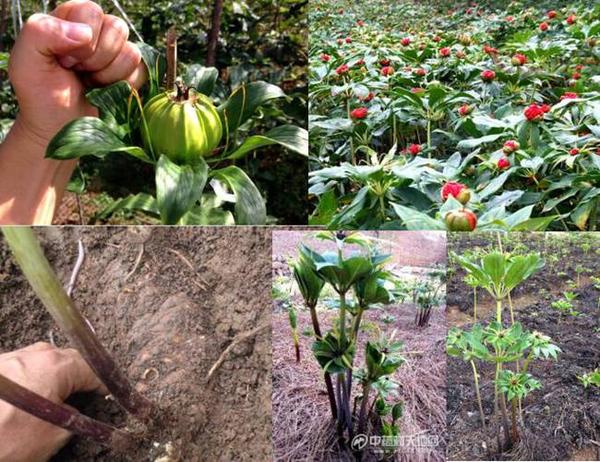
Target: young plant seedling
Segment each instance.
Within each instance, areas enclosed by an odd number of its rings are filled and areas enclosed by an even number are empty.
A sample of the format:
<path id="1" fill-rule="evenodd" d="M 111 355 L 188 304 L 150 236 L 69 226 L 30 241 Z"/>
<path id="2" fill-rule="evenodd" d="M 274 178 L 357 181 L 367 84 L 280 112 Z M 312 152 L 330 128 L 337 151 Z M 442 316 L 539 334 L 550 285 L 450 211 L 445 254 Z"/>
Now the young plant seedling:
<path id="1" fill-rule="evenodd" d="M 589 372 L 577 377 L 577 378 L 581 383 L 585 389 L 593 386 L 599 388 L 600 388 L 600 368 L 597 368 L 593 371 Z"/>

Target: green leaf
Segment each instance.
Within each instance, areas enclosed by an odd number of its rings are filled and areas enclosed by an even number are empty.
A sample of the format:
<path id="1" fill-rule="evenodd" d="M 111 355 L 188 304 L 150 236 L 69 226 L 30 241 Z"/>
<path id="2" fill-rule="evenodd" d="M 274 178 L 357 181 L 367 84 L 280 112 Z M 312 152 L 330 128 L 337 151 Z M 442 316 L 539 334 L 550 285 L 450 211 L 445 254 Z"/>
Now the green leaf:
<path id="1" fill-rule="evenodd" d="M 529 219 L 519 223 L 513 227 L 512 227 L 511 231 L 545 231 L 550 224 L 551 224 L 561 216 L 557 215 L 550 215 L 552 216 L 538 217 Z"/>
<path id="2" fill-rule="evenodd" d="M 591 200 L 580 204 L 570 215 L 573 222 L 579 229 L 583 231 L 586 230 L 588 220 L 593 209 L 598 206 L 597 201 Z"/>
<path id="3" fill-rule="evenodd" d="M 148 163 L 153 163 L 141 147 L 133 146 L 127 146 L 111 128 L 101 119 L 94 117 L 83 117 L 70 122 L 58 132 L 48 145 L 45 157 L 60 160 L 73 159 L 90 155 L 101 158 L 112 152 L 124 152 Z"/>
<path id="4" fill-rule="evenodd" d="M 285 93 L 277 86 L 261 81 L 239 86 L 230 96 L 226 102 L 219 107 L 219 111 L 227 128 L 229 134 L 234 132 L 253 115 L 259 106 L 272 99 L 284 97 Z"/>
<path id="5" fill-rule="evenodd" d="M 0 52 L 0 70 L 3 71 L 7 71 L 8 69 L 9 55 L 9 53 L 4 52 Z"/>
<path id="6" fill-rule="evenodd" d="M 445 230 L 446 228 L 442 222 L 431 217 L 426 214 L 395 203 L 391 203 L 392 207 L 397 215 L 401 218 L 408 230 Z"/>
<path id="7" fill-rule="evenodd" d="M 487 274 L 490 278 L 495 287 L 498 288 L 502 282 L 505 272 L 505 256 L 498 252 L 492 252 L 492 253 L 485 255 L 482 260 L 483 265 L 483 269 Z"/>
<path id="8" fill-rule="evenodd" d="M 463 150 L 472 149 L 481 145 L 484 144 L 493 142 L 506 135 L 503 133 L 498 133 L 500 134 L 487 135 L 479 138 L 462 140 L 458 143 L 457 148 Z"/>
<path id="9" fill-rule="evenodd" d="M 208 172 L 208 167 L 205 161 L 201 157 L 195 165 L 184 165 L 180 166 L 172 162 L 166 156 L 162 155 L 157 163 L 155 176 L 156 180 L 157 202 L 163 224 L 177 224 L 182 217 L 193 208 L 197 201 L 201 198 L 204 187 L 206 183 Z"/>
<path id="10" fill-rule="evenodd" d="M 147 97 L 148 100 L 161 92 L 160 88 L 166 69 L 166 61 L 155 48 L 143 42 L 135 42 L 140 51 L 142 56 L 142 59 L 148 70 L 149 82 L 149 89 Z"/>
<path id="11" fill-rule="evenodd" d="M 246 138 L 240 147 L 226 157 L 228 159 L 239 159 L 249 152 L 265 146 L 278 144 L 292 151 L 304 156 L 308 156 L 308 133 L 305 129 L 292 125 L 283 125 L 272 129 L 264 135 L 257 135 Z"/>
<path id="12" fill-rule="evenodd" d="M 100 118 L 114 129 L 128 122 L 128 101 L 131 95 L 132 90 L 130 84 L 125 81 L 119 81 L 107 87 L 94 89 L 87 93 L 86 97 L 91 104 L 99 109 Z M 137 103 L 132 106 L 138 108 Z"/>
<path id="13" fill-rule="evenodd" d="M 144 193 L 137 193 L 139 194 L 129 196 L 115 201 L 103 210 L 96 214 L 93 221 L 98 220 L 105 220 L 118 211 L 125 210 L 139 210 L 158 216 L 159 212 L 156 200 L 154 197 Z"/>
<path id="14" fill-rule="evenodd" d="M 193 87 L 199 92 L 210 97 L 213 91 L 219 74 L 217 69 L 213 67 L 207 67 L 197 64 L 193 64 L 187 67 L 183 80 L 188 87 Z"/>
<path id="15" fill-rule="evenodd" d="M 244 171 L 235 166 L 230 166 L 223 169 L 217 170 L 212 172 L 211 176 L 227 184 L 232 191 L 236 198 L 235 209 L 236 223 L 244 225 L 263 225 L 266 221 L 266 208 L 265 203 L 258 189 Z"/>

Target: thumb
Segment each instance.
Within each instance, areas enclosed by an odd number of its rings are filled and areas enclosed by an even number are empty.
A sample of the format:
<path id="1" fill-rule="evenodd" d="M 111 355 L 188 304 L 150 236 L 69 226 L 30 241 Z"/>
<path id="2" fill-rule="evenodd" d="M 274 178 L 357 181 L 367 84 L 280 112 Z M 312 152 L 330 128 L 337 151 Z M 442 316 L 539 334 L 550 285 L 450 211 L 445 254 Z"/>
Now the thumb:
<path id="1" fill-rule="evenodd" d="M 18 42 L 18 47 L 22 47 L 23 50 L 34 50 L 43 56 L 50 57 L 65 55 L 74 50 L 90 43 L 93 38 L 93 32 L 91 27 L 86 24 L 67 21 L 51 16 L 43 14 L 34 14 L 28 20 L 21 32 Z"/>

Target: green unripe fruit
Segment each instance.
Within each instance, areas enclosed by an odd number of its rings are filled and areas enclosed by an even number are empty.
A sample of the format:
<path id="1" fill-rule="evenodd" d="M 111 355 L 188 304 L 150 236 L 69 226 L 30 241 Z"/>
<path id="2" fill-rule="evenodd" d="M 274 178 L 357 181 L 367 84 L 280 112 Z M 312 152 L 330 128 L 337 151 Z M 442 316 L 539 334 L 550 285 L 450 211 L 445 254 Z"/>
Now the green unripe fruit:
<path id="1" fill-rule="evenodd" d="M 192 90 L 178 86 L 177 90 L 163 93 L 154 97 L 145 105 L 143 110 L 148 130 L 142 125 L 143 136 L 145 144 L 151 143 L 155 156 L 165 155 L 172 161 L 178 164 L 187 164 L 194 163 L 198 158 L 209 156 L 220 143 L 223 132 L 221 119 L 215 107 L 208 97 Z"/>
<path id="2" fill-rule="evenodd" d="M 472 231 L 476 228 L 477 224 L 477 218 L 475 214 L 470 210 L 466 209 L 456 210 L 450 212 L 445 216 L 445 220 L 447 227 L 449 231 Z"/>

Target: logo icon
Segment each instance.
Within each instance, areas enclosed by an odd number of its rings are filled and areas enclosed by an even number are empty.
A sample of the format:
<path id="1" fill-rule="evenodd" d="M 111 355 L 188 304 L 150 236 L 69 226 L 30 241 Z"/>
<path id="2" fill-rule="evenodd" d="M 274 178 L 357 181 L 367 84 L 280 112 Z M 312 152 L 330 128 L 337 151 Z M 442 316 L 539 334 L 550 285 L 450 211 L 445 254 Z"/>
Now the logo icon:
<path id="1" fill-rule="evenodd" d="M 359 451 L 365 448 L 366 444 L 367 446 L 368 439 L 367 435 L 362 434 L 358 434 L 352 439 L 351 444 L 351 449 L 354 451 Z"/>

